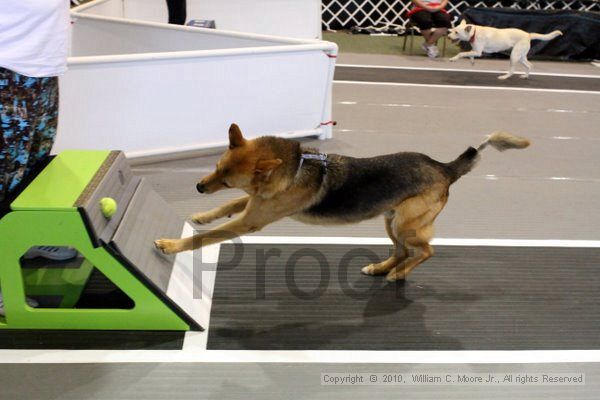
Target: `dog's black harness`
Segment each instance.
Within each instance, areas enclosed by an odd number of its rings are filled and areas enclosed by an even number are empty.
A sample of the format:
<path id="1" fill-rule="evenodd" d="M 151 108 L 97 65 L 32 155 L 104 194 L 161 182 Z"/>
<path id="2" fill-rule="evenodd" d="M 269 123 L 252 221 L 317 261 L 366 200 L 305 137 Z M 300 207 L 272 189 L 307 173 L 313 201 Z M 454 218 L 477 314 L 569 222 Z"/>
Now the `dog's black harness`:
<path id="1" fill-rule="evenodd" d="M 323 175 L 327 175 L 327 165 L 328 161 L 327 159 L 328 155 L 324 153 L 313 154 L 311 153 L 304 153 L 300 155 L 300 160 L 295 177 L 296 179 L 299 175 L 304 162 L 304 160 L 317 160 L 322 162 L 323 164 Z"/>

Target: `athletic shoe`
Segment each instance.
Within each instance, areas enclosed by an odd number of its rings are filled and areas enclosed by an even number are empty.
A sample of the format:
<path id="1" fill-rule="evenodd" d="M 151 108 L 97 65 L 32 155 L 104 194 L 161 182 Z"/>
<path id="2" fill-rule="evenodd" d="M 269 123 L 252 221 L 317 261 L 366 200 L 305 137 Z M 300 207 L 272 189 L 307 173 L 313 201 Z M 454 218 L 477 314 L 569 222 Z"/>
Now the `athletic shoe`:
<path id="1" fill-rule="evenodd" d="M 426 52 L 428 57 L 433 59 L 437 57 L 439 53 L 439 51 L 436 45 L 428 45 L 424 42 L 421 46 L 422 49 Z"/>
<path id="2" fill-rule="evenodd" d="M 428 56 L 429 54 L 429 47 L 424 41 L 421 45 L 421 47 L 425 52 Z"/>
<path id="3" fill-rule="evenodd" d="M 33 308 L 35 308 L 39 306 L 39 303 L 35 300 L 30 298 L 26 298 L 27 305 Z M 0 292 L 0 316 L 5 316 L 5 312 L 4 308 L 3 297 L 2 292 Z"/>
<path id="4" fill-rule="evenodd" d="M 78 255 L 78 252 L 74 249 L 68 247 L 46 246 L 35 246 L 30 249 L 23 257 L 26 259 L 32 259 L 38 257 L 42 257 L 47 259 L 60 261 L 72 259 Z"/>
<path id="5" fill-rule="evenodd" d="M 430 58 L 434 58 L 438 57 L 439 53 L 439 49 L 438 48 L 436 45 L 431 45 L 428 47 L 429 51 L 428 55 Z"/>

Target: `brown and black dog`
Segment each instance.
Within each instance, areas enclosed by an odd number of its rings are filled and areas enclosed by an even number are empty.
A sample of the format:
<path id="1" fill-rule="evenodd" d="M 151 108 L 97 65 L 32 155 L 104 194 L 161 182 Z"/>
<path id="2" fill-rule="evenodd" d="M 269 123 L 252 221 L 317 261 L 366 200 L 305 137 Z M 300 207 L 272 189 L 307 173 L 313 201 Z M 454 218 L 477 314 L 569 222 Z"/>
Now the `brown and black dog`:
<path id="1" fill-rule="evenodd" d="M 470 147 L 453 162 L 441 163 L 421 153 L 404 152 L 369 158 L 356 158 L 334 154 L 322 155 L 316 149 L 302 147 L 299 142 L 277 137 L 261 137 L 246 141 L 237 125 L 232 124 L 229 130 L 229 148 L 218 161 L 215 171 L 201 180 L 197 185 L 198 192 L 209 194 L 227 188 L 239 188 L 248 194 L 209 211 L 193 215 L 192 220 L 202 225 L 223 217 L 240 213 L 238 217 L 204 233 L 181 239 L 160 239 L 155 241 L 156 247 L 167 254 L 194 249 L 260 230 L 265 226 L 287 216 L 308 224 L 343 224 L 357 222 L 384 214 L 386 232 L 395 246 L 390 259 L 363 267 L 362 272 L 369 275 L 386 274 L 389 281 L 404 279 L 409 272 L 434 254 L 429 243 L 433 235 L 433 222 L 448 200 L 450 185 L 474 167 L 483 149 L 489 145 L 501 151 L 513 148 L 525 148 L 530 144 L 527 139 L 504 133 L 491 134 L 477 149 Z"/>

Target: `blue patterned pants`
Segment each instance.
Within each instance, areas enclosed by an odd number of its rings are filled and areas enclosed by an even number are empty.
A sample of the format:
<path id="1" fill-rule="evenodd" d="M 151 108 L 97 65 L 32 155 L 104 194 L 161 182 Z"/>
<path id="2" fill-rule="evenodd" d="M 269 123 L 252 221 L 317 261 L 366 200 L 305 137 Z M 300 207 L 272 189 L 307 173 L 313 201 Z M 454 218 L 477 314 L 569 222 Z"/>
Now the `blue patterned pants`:
<path id="1" fill-rule="evenodd" d="M 58 77 L 36 78 L 28 77 L 0 67 L 0 202 L 19 185 L 21 181 L 37 163 L 48 157 L 56 135 L 58 120 Z"/>

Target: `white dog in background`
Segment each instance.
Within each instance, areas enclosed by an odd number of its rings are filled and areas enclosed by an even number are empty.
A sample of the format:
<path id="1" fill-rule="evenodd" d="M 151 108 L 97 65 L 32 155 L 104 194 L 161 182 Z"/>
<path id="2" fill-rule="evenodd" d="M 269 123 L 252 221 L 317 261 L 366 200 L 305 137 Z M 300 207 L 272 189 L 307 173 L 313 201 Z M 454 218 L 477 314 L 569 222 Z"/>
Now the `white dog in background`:
<path id="1" fill-rule="evenodd" d="M 455 61 L 461 58 L 470 58 L 473 65 L 475 57 L 480 57 L 483 52 L 490 53 L 503 51 L 512 48 L 510 59 L 510 68 L 508 73 L 497 78 L 501 79 L 506 79 L 514 74 L 515 65 L 519 62 L 525 66 L 526 71 L 522 78 L 528 78 L 533 65 L 527 60 L 527 55 L 531 45 L 530 40 L 538 40 L 549 41 L 563 34 L 560 30 L 556 30 L 548 34 L 529 33 L 522 30 L 513 28 L 501 29 L 491 27 L 468 24 L 463 19 L 460 24 L 455 28 L 451 29 L 448 36 L 453 42 L 462 41 L 467 41 L 471 43 L 472 51 L 462 52 L 451 58 L 450 61 Z"/>

